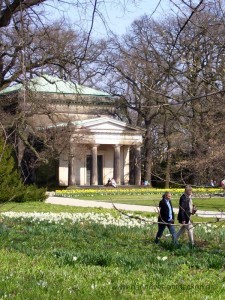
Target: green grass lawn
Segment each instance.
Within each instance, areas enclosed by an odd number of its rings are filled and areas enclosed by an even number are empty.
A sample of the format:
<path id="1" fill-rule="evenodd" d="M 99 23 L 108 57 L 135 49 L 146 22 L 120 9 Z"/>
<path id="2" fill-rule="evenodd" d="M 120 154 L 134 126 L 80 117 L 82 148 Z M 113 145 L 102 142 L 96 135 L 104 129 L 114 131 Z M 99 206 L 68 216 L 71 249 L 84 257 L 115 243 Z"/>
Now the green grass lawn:
<path id="1" fill-rule="evenodd" d="M 170 237 L 164 236 L 159 245 L 154 244 L 154 237 L 157 230 L 157 225 L 145 226 L 141 228 L 137 227 L 108 225 L 86 221 L 72 223 L 66 219 L 61 221 L 50 222 L 21 218 L 23 219 L 4 219 L 0 226 L 0 254 L 1 260 L 0 299 L 49 300 L 100 299 L 140 299 L 193 300 L 211 299 L 222 300 L 225 296 L 225 275 L 224 271 L 225 259 L 225 227 L 224 223 L 218 223 L 214 226 L 196 226 L 195 231 L 196 247 L 190 248 L 186 237 L 180 240 L 180 244 L 177 248 L 172 245 Z M 0 210 L 30 211 L 82 213 L 87 212 L 106 213 L 110 210 L 105 210 L 58 206 L 41 203 L 31 203 L 17 204 L 9 203 Z M 121 216 L 117 213 L 113 212 L 117 219 Z M 104 220 L 101 214 L 100 221 Z"/>
<path id="2" fill-rule="evenodd" d="M 42 202 L 25 202 L 21 203 L 9 202 L 0 206 L 0 212 L 10 211 L 21 212 L 54 212 L 56 213 L 63 212 L 74 213 L 85 212 L 88 210 L 85 208 L 72 206 L 54 205 Z M 108 212 L 108 210 L 101 208 L 93 208 L 92 211 L 97 212 Z"/>
<path id="3" fill-rule="evenodd" d="M 93 197 L 81 196 L 79 196 L 79 199 L 84 200 L 107 201 L 105 202 L 122 203 L 129 204 L 138 205 L 157 206 L 159 202 L 161 199 L 161 195 L 113 195 L 109 196 L 103 195 L 93 195 Z M 199 210 L 224 210 L 225 212 L 225 197 L 214 197 L 212 198 L 193 198 L 193 201 Z M 178 208 L 179 204 L 179 196 L 175 194 L 172 198 L 172 202 L 174 207 Z"/>

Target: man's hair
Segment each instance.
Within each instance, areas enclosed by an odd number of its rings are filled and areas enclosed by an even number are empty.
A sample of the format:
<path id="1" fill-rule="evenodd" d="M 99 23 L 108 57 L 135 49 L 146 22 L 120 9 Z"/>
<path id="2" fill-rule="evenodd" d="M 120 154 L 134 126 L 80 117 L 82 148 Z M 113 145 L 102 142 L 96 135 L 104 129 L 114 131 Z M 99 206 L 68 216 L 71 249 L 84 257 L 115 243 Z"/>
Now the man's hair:
<path id="1" fill-rule="evenodd" d="M 163 196 L 165 199 L 167 195 L 172 193 L 168 191 L 166 191 Z"/>
<path id="2" fill-rule="evenodd" d="M 192 190 L 192 187 L 189 185 L 188 184 L 185 188 L 185 191 L 190 190 Z"/>

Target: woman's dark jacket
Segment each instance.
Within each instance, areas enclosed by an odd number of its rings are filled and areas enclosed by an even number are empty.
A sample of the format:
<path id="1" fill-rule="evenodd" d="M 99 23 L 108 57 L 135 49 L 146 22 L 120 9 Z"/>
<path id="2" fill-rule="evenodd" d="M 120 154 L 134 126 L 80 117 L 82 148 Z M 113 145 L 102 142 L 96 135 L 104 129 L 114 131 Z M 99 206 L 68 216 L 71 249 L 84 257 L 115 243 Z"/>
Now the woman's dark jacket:
<path id="1" fill-rule="evenodd" d="M 169 201 L 172 211 L 172 218 L 174 221 L 174 214 L 172 204 L 170 200 L 166 200 L 164 197 L 159 203 L 159 205 L 160 213 L 158 218 L 158 222 L 167 222 L 165 223 L 169 222 L 169 208 L 166 201 Z"/>
<path id="2" fill-rule="evenodd" d="M 178 219 L 179 223 L 181 223 L 185 221 L 185 223 L 188 223 L 190 219 L 191 214 L 189 201 L 185 194 L 184 194 L 180 197 L 179 206 Z"/>

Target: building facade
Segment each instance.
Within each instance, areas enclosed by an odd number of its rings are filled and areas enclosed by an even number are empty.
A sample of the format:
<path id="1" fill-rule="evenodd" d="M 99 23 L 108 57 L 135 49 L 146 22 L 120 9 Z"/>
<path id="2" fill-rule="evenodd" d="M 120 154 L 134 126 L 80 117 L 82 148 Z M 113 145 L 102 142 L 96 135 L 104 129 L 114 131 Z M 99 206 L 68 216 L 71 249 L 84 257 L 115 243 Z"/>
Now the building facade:
<path id="1" fill-rule="evenodd" d="M 35 78 L 26 83 L 26 87 L 22 84 L 18 84 L 5 89 L 0 92 L 0 98 L 15 102 L 25 110 L 31 110 L 38 105 L 38 114 L 34 109 L 34 113 L 27 121 L 28 125 L 42 131 L 54 129 L 59 130 L 64 127 L 64 133 L 68 127 L 70 131 L 68 145 L 61 153 L 58 159 L 58 167 L 57 174 L 59 186 L 68 186 L 79 185 L 83 186 L 98 185 L 105 185 L 109 179 L 114 178 L 117 184 L 122 185 L 130 184 L 130 149 L 133 148 L 134 158 L 134 185 L 140 185 L 141 181 L 141 150 L 143 129 L 131 126 L 112 117 L 115 110 L 115 101 L 113 97 L 107 93 L 68 82 L 52 76 L 45 75 Z"/>

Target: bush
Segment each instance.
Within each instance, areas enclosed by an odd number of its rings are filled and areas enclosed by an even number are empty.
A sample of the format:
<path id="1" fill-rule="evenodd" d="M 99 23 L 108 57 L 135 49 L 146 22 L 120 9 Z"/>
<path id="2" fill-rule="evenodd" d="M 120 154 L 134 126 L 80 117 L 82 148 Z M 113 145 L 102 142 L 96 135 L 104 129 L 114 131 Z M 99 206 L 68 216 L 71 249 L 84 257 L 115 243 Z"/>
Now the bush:
<path id="1" fill-rule="evenodd" d="M 13 155 L 12 147 L 3 142 L 5 141 L 2 139 L 0 139 L 0 202 L 3 202 L 12 199 L 14 200 L 19 199 L 22 197 L 25 190 L 25 188 L 22 182 L 19 174 L 15 166 L 15 161 Z"/>
<path id="2" fill-rule="evenodd" d="M 16 167 L 15 160 L 13 156 L 13 150 L 11 146 L 5 143 L 1 137 L 0 140 L 0 202 L 4 202 L 12 200 L 16 202 L 35 201 L 42 201 L 46 198 L 45 193 L 45 189 L 39 189 L 33 185 L 29 186 L 25 186 L 22 181 L 21 177 Z"/>
<path id="3" fill-rule="evenodd" d="M 47 196 L 46 193 L 46 189 L 44 188 L 38 188 L 38 187 L 34 185 L 30 185 L 25 187 L 25 191 L 20 199 L 14 200 L 17 202 L 23 202 L 36 201 L 40 201 L 40 202 L 45 200 Z"/>

